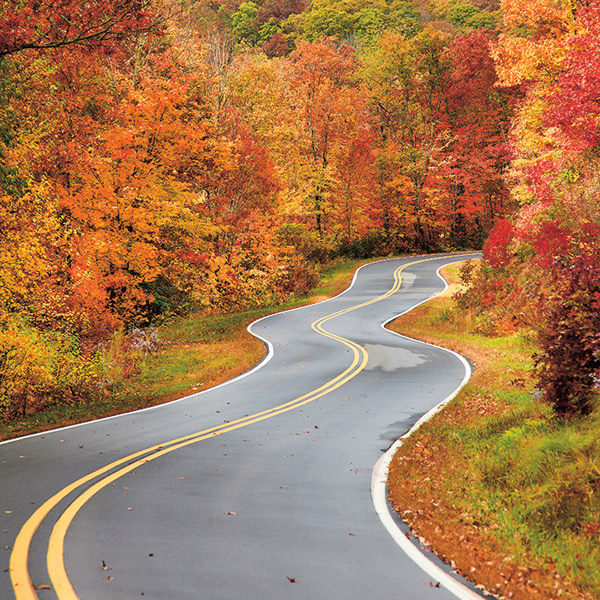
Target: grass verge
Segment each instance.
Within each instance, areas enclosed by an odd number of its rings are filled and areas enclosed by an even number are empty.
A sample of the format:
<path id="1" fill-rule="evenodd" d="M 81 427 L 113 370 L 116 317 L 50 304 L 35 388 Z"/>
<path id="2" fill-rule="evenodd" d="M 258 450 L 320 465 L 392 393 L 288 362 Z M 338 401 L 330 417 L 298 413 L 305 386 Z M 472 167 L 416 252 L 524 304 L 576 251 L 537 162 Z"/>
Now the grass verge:
<path id="1" fill-rule="evenodd" d="M 535 338 L 531 333 L 514 331 L 497 338 L 483 335 L 475 315 L 459 311 L 451 297 L 459 286 L 458 265 L 452 265 L 441 272 L 451 285 L 443 295 L 393 322 L 388 328 L 405 335 L 449 348 L 471 358 L 476 368 L 472 378 L 455 399 L 402 445 L 392 461 L 388 483 L 391 502 L 418 538 L 461 573 L 498 597 L 520 600 L 550 599 L 587 600 L 600 597 L 600 419 L 597 410 L 590 418 L 565 422 L 554 419 L 548 406 L 537 400 L 532 373 Z"/>
<path id="2" fill-rule="evenodd" d="M 264 344 L 245 331 L 248 324 L 261 317 L 275 312 L 321 301 L 341 293 L 349 284 L 356 269 L 368 260 L 338 261 L 323 268 L 318 285 L 306 296 L 292 299 L 284 305 L 257 308 L 241 312 L 225 314 L 192 314 L 186 317 L 175 318 L 161 327 L 159 333 L 161 345 L 158 351 L 147 354 L 138 362 L 136 375 L 125 378 L 103 398 L 68 406 L 63 405 L 50 407 L 33 415 L 0 424 L 0 440 L 11 439 L 16 437 L 152 406 L 186 396 L 222 383 L 248 370 L 260 361 L 265 352 Z"/>

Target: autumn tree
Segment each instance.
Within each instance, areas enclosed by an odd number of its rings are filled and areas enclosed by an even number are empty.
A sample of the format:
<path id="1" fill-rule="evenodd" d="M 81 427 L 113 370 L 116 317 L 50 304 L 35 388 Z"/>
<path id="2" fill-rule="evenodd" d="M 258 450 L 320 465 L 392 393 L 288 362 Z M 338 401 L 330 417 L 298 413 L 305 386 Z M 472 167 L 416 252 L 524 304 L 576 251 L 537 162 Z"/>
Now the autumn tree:
<path id="1" fill-rule="evenodd" d="M 387 165 L 395 165 L 395 180 L 400 184 L 404 181 L 409 184 L 409 195 L 397 200 L 410 202 L 411 218 L 416 242 L 420 247 L 427 248 L 431 244 L 430 218 L 435 216 L 428 212 L 427 201 L 427 185 L 449 142 L 449 134 L 445 113 L 451 65 L 445 51 L 449 40 L 444 35 L 432 30 L 427 30 L 409 42 L 401 36 L 389 34 L 382 39 L 377 50 L 372 56 L 365 76 L 373 107 L 383 133 L 384 152 L 388 157 Z M 399 189 L 407 189 L 403 183 Z"/>
<path id="2" fill-rule="evenodd" d="M 12 173 L 18 173 L 19 185 L 3 185 L 3 207 L 8 213 L 4 222 L 6 235 L 14 236 L 12 243 L 4 239 L 1 246 L 15 255 L 9 263 L 14 276 L 20 270 L 21 290 L 30 290 L 25 295 L 7 286 L 15 310 L 27 314 L 31 322 L 48 327 L 57 326 L 74 327 L 73 316 L 66 304 L 71 293 L 67 272 L 71 233 L 68 222 L 61 218 L 57 206 L 57 187 L 71 184 L 73 161 L 80 155 L 81 147 L 100 131 L 102 121 L 113 99 L 99 80 L 102 70 L 88 51 L 79 47 L 71 47 L 69 51 L 61 49 L 44 51 L 38 55 L 32 52 L 7 57 L 12 83 L 19 90 L 9 102 L 9 109 L 22 117 L 12 125 L 13 143 L 6 149 L 5 160 Z M 25 258 L 31 253 L 37 268 L 26 267 L 17 257 Z M 38 109 L 39 98 L 46 98 L 43 113 Z M 53 93 L 47 93 L 50 86 Z"/>
<path id="3" fill-rule="evenodd" d="M 360 1 L 354 0 L 318 0 L 311 3 L 309 8 L 300 16 L 298 28 L 301 38 L 312 41 L 317 40 L 324 36 L 333 37 L 351 44 L 356 40 L 360 43 L 368 43 L 377 38 L 386 30 L 393 30 L 407 37 L 411 37 L 421 30 L 421 19 L 411 3 L 399 0 L 390 3 L 379 0 Z"/>
<path id="4" fill-rule="evenodd" d="M 378 204 L 376 179 L 375 158 L 375 135 L 369 123 L 365 123 L 357 132 L 351 143 L 344 147 L 338 159 L 338 166 L 332 192 L 331 220 L 337 230 L 337 236 L 347 248 L 360 244 L 362 239 L 369 236 L 369 232 L 376 227 L 369 214 L 374 205 Z"/>
<path id="5" fill-rule="evenodd" d="M 512 195 L 521 205 L 511 223 L 501 222 L 492 233 L 484 251 L 484 266 L 474 288 L 496 321 L 503 316 L 537 329 L 540 334 L 541 351 L 537 359 L 540 386 L 558 414 L 562 416 L 588 413 L 598 370 L 596 355 L 597 324 L 595 320 L 597 291 L 599 211 L 597 195 L 598 181 L 597 84 L 600 7 L 598 2 L 522 3 L 512 0 L 504 0 L 504 33 L 492 47 L 500 83 L 520 86 L 524 93 L 512 124 L 511 135 L 513 158 L 509 174 Z"/>
<path id="6" fill-rule="evenodd" d="M 357 89 L 355 78 L 356 61 L 353 50 L 348 46 L 335 47 L 332 42 L 325 40 L 310 44 L 303 41 L 290 57 L 290 99 L 292 111 L 298 132 L 298 156 L 301 179 L 297 192 L 306 204 L 306 209 L 313 217 L 316 230 L 320 237 L 324 235 L 329 225 L 328 219 L 332 204 L 332 193 L 338 162 L 356 138 L 364 106 Z"/>
<path id="7" fill-rule="evenodd" d="M 0 57 L 30 49 L 39 50 L 64 47 L 75 44 L 92 43 L 100 43 L 129 36 L 134 32 L 145 32 L 156 28 L 164 21 L 165 15 L 158 16 L 154 7 L 154 3 L 149 0 L 121 0 L 114 2 L 103 0 L 93 0 L 83 3 L 72 0 L 49 0 L 18 2 L 10 0 L 0 10 Z"/>
<path id="8" fill-rule="evenodd" d="M 516 96 L 516 90 L 499 88 L 494 65 L 490 52 L 491 33 L 480 30 L 455 37 L 448 49 L 448 55 L 452 64 L 449 87 L 446 100 L 446 111 L 452 138 L 445 151 L 447 158 L 444 168 L 449 185 L 452 219 L 450 233 L 455 243 L 464 243 L 468 240 L 476 244 L 482 240 L 498 218 L 511 212 L 504 178 L 509 162 L 509 124 Z"/>

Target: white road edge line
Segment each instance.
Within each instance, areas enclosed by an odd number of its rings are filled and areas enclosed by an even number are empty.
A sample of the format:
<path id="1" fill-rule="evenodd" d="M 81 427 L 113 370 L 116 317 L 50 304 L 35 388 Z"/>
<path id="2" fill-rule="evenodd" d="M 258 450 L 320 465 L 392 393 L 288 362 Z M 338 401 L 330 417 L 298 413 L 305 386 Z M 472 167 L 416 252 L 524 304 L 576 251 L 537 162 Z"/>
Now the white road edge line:
<path id="1" fill-rule="evenodd" d="M 394 540 L 409 557 L 422 569 L 441 585 L 461 600 L 480 600 L 483 596 L 467 587 L 441 568 L 431 560 L 409 540 L 395 522 L 388 505 L 387 498 L 387 480 L 391 461 L 398 448 L 402 445 L 404 440 L 414 433 L 418 428 L 446 406 L 460 391 L 470 378 L 472 371 L 470 366 L 466 359 L 454 351 L 429 344 L 420 340 L 415 340 L 427 345 L 442 349 L 456 356 L 462 363 L 465 369 L 465 374 L 462 381 L 454 392 L 420 418 L 410 430 L 402 436 L 382 455 L 373 468 L 371 484 L 371 494 L 374 507 L 383 524 Z M 448 285 L 440 273 L 441 266 L 436 272 L 437 276 L 445 283 L 444 289 L 424 301 L 384 322 L 380 325 L 389 333 L 408 339 L 414 339 L 389 330 L 386 325 L 397 318 L 409 312 L 418 306 L 440 295 L 447 289 Z"/>
<path id="2" fill-rule="evenodd" d="M 417 257 L 407 256 L 372 261 L 360 266 L 355 272 L 350 285 L 343 291 L 337 295 L 317 303 L 309 304 L 269 314 L 254 321 L 248 325 L 247 331 L 264 343 L 267 347 L 267 352 L 258 364 L 249 370 L 229 380 L 200 392 L 193 394 L 168 402 L 141 409 L 136 410 L 62 427 L 43 431 L 7 440 L 0 441 L 0 446 L 7 444 L 34 437 L 43 436 L 92 424 L 96 424 L 107 421 L 127 416 L 160 409 L 168 405 L 172 405 L 204 394 L 238 381 L 252 374 L 266 365 L 272 358 L 274 354 L 274 348 L 269 341 L 250 331 L 253 325 L 279 314 L 306 309 L 329 302 L 349 292 L 353 287 L 357 279 L 358 273 L 363 268 L 376 263 L 401 259 L 409 260 Z"/>

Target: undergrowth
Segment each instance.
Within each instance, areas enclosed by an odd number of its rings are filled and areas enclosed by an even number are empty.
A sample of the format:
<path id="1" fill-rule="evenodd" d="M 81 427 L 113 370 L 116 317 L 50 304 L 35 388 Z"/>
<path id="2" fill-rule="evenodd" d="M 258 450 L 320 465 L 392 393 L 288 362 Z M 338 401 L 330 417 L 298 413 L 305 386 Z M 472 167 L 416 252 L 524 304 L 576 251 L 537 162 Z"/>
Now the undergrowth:
<path id="1" fill-rule="evenodd" d="M 340 293 L 348 286 L 356 268 L 367 260 L 337 261 L 322 268 L 318 284 L 309 294 L 292 298 L 285 304 L 230 313 L 192 313 L 186 316 L 174 316 L 164 321 L 156 330 L 140 331 L 127 335 L 118 330 L 99 358 L 98 368 L 102 370 L 101 387 L 74 399 L 62 399 L 30 414 L 0 421 L 0 440 L 152 406 L 205 390 L 245 372 L 259 362 L 265 351 L 263 343 L 248 333 L 246 328 L 249 323 L 267 314 L 320 301 Z"/>

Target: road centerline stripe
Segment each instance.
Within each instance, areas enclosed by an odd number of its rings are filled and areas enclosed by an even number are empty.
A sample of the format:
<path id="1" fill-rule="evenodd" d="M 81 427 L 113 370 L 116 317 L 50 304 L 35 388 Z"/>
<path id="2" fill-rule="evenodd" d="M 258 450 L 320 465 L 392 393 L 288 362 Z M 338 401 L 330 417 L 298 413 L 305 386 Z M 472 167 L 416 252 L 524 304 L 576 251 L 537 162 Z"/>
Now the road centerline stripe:
<path id="1" fill-rule="evenodd" d="M 394 284 L 387 292 L 375 298 L 318 319 L 310 325 L 312 329 L 322 335 L 349 347 L 353 352 L 353 361 L 343 372 L 314 390 L 283 404 L 228 423 L 219 425 L 191 434 L 152 446 L 113 462 L 84 476 L 68 485 L 50 498 L 34 512 L 21 529 L 15 541 L 9 567 L 11 579 L 17 600 L 39 600 L 28 570 L 29 552 L 34 534 L 51 511 L 72 492 L 99 477 L 105 476 L 82 492 L 63 512 L 57 521 L 50 537 L 47 558 L 48 571 L 59 600 L 79 600 L 68 577 L 64 563 L 64 540 L 69 526 L 78 511 L 99 491 L 117 479 L 146 463 L 173 451 L 215 436 L 223 434 L 284 413 L 311 402 L 333 391 L 346 383 L 364 369 L 368 361 L 368 353 L 361 345 L 323 329 L 323 325 L 334 318 L 387 299 L 400 289 L 402 282 L 401 271 L 412 265 L 441 258 L 437 256 L 407 263 L 394 270 Z M 109 473 L 118 467 L 117 471 Z"/>

